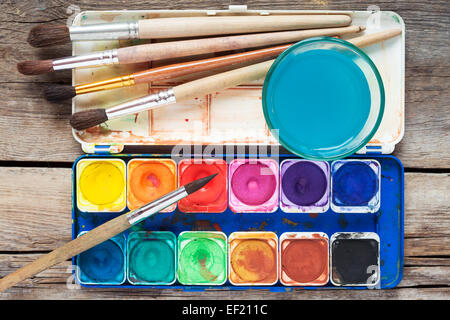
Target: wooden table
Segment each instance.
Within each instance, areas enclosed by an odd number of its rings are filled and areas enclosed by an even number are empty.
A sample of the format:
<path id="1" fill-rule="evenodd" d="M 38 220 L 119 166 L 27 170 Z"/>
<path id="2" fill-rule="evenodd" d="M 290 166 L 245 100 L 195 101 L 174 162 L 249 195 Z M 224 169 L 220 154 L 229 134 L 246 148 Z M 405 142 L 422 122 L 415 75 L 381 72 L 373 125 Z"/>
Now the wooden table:
<path id="1" fill-rule="evenodd" d="M 70 83 L 70 71 L 38 76 L 22 76 L 16 70 L 16 63 L 23 60 L 44 59 L 71 55 L 70 45 L 41 49 L 32 48 L 25 41 L 30 29 L 39 23 L 54 22 L 64 23 L 74 10 L 72 4 L 84 10 L 141 9 L 177 9 L 200 8 L 224 9 L 230 4 L 247 4 L 250 9 L 325 9 L 366 10 L 367 6 L 356 0 L 337 1 L 325 0 L 285 1 L 205 1 L 195 0 L 169 3 L 162 0 L 136 0 L 125 3 L 119 0 L 87 1 L 33 0 L 29 1 L 9 0 L 0 4 L 0 226 L 0 278 L 28 262 L 69 241 L 71 237 L 71 164 L 82 152 L 78 143 L 73 139 L 68 121 L 71 110 L 70 102 L 59 104 L 48 103 L 42 97 L 42 90 L 47 83 Z M 381 9 L 395 11 L 402 16 L 406 24 L 406 133 L 394 153 L 404 163 L 406 180 L 405 215 L 405 263 L 403 280 L 396 289 L 355 291 L 342 290 L 308 291 L 296 290 L 284 293 L 272 293 L 265 291 L 236 292 L 213 290 L 199 293 L 176 290 L 155 290 L 67 289 L 66 282 L 71 272 L 69 261 L 48 270 L 0 295 L 1 299 L 141 299 L 198 298 L 326 299 L 410 299 L 450 298 L 450 212 L 449 208 L 450 172 L 450 143 L 448 134 L 450 126 L 449 61 L 449 35 L 448 31 L 450 6 L 447 0 L 428 2 L 403 0 L 399 1 L 369 1 Z"/>

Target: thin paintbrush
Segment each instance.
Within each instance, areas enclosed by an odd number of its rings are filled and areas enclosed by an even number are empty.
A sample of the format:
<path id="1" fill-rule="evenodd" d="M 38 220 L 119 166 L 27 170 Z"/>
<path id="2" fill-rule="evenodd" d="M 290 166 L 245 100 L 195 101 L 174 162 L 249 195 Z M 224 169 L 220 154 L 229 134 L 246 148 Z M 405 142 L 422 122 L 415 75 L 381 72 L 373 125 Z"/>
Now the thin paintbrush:
<path id="1" fill-rule="evenodd" d="M 68 27 L 64 25 L 46 24 L 37 26 L 31 29 L 28 38 L 29 44 L 35 47 L 42 47 L 67 43 L 71 41 L 86 40 L 144 39 L 176 38 L 245 33 L 251 33 L 272 31 L 291 30 L 348 26 L 351 22 L 350 15 L 340 15 L 314 15 L 234 16 L 200 17 L 183 17 L 147 19 L 129 22 L 123 22 L 77 26 Z"/>
<path id="2" fill-rule="evenodd" d="M 73 114 L 70 120 L 71 125 L 74 129 L 81 130 L 100 124 L 106 121 L 126 115 L 136 113 L 155 108 L 202 95 L 221 90 L 252 81 L 263 78 L 266 74 L 274 60 L 264 62 L 218 74 L 189 82 L 174 87 L 170 89 L 160 91 L 157 93 L 123 103 L 114 107 L 106 109 L 95 109 L 78 112 Z M 348 40 L 351 43 L 360 47 L 367 46 L 377 42 L 391 38 L 401 33 L 401 29 L 395 29 L 358 37 Z"/>
<path id="3" fill-rule="evenodd" d="M 221 37 L 177 41 L 145 44 L 91 53 L 52 60 L 43 60 L 25 61 L 17 64 L 18 69 L 22 74 L 31 75 L 46 73 L 58 70 L 62 70 L 83 67 L 90 67 L 117 64 L 127 64 L 136 63 L 202 54 L 225 51 L 274 45 L 278 44 L 295 42 L 309 37 L 318 36 L 328 36 L 352 33 L 359 26 L 347 26 L 349 27 L 275 32 Z"/>
<path id="4" fill-rule="evenodd" d="M 0 293 L 20 282 L 37 274 L 38 273 L 81 253 L 99 244 L 124 231 L 139 222 L 155 214 L 174 203 L 197 191 L 203 187 L 217 175 L 217 174 L 198 179 L 179 188 L 140 208 L 122 215 L 105 223 L 62 246 L 43 256 L 31 263 L 6 276 L 0 280 Z"/>

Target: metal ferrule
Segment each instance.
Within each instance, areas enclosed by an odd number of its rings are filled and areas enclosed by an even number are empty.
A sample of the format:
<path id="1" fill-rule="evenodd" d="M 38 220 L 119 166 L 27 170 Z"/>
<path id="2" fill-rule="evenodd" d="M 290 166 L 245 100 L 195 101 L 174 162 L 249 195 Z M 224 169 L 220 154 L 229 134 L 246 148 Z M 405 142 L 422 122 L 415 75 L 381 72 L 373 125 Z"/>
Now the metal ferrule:
<path id="1" fill-rule="evenodd" d="M 109 40 L 132 39 L 139 39 L 139 33 L 138 22 L 127 22 L 125 23 L 119 23 L 99 24 L 80 26 L 73 26 L 69 27 L 70 38 L 72 41 L 83 40 Z"/>
<path id="2" fill-rule="evenodd" d="M 94 82 L 75 86 L 76 95 L 94 92 L 129 86 L 133 86 L 135 83 L 133 75 L 127 75 L 125 76 L 117 77 L 101 81 Z"/>
<path id="3" fill-rule="evenodd" d="M 140 208 L 130 212 L 126 214 L 129 224 L 133 225 L 164 209 L 176 202 L 182 199 L 188 195 L 188 194 L 183 186 L 170 193 Z"/>
<path id="4" fill-rule="evenodd" d="M 142 111 L 153 109 L 164 105 L 171 104 L 176 102 L 176 100 L 173 89 L 169 89 L 167 90 L 162 90 L 157 93 L 123 103 L 112 108 L 106 109 L 106 113 L 109 120 L 130 114 L 138 113 Z"/>
<path id="5" fill-rule="evenodd" d="M 114 50 L 109 50 L 70 57 L 58 59 L 53 60 L 53 70 L 75 69 L 73 68 L 87 67 L 100 66 L 105 65 L 118 64 L 119 62 L 117 49 L 112 49 Z"/>

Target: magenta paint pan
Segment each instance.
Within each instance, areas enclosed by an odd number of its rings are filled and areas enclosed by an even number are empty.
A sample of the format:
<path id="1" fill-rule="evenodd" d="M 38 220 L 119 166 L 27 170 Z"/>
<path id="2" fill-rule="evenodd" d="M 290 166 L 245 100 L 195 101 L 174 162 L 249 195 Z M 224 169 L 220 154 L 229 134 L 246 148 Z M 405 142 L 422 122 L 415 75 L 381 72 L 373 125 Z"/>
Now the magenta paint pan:
<path id="1" fill-rule="evenodd" d="M 234 212 L 254 212 L 267 213 L 274 212 L 278 209 L 279 197 L 279 184 L 278 163 L 270 159 L 234 159 L 229 166 L 229 203 L 230 209 Z"/>
<path id="2" fill-rule="evenodd" d="M 297 212 L 320 213 L 327 211 L 329 209 L 330 169 L 328 162 L 303 160 L 291 160 L 287 159 L 282 162 L 280 166 L 280 178 L 281 182 L 280 193 L 280 207 L 285 212 Z"/>

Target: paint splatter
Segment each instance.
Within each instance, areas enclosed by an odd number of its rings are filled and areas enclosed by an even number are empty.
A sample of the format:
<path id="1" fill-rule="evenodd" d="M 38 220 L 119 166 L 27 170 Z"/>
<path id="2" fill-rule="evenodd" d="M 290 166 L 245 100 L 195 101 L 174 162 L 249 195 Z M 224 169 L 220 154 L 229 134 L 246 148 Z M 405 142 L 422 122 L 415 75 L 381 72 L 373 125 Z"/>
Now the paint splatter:
<path id="1" fill-rule="evenodd" d="M 283 224 L 287 224 L 293 227 L 295 227 L 300 223 L 296 222 L 295 222 L 286 218 L 282 218 L 282 222 Z"/>

